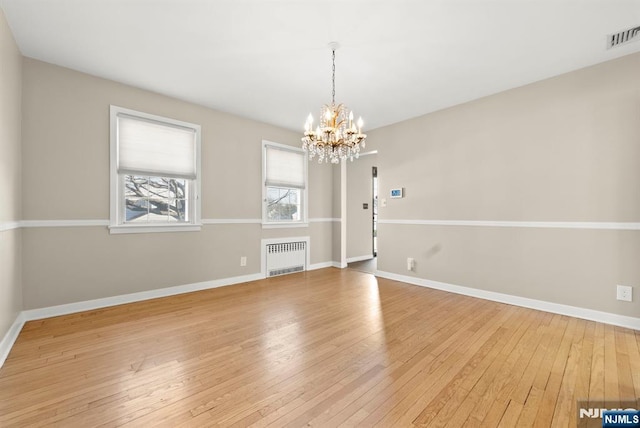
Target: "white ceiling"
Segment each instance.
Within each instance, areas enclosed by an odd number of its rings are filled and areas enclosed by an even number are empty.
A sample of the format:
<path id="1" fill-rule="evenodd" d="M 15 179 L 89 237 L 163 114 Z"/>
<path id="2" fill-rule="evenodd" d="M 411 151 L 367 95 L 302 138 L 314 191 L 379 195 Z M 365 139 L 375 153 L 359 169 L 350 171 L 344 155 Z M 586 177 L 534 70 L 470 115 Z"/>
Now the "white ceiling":
<path id="1" fill-rule="evenodd" d="M 341 46 L 336 55 L 337 80 L 336 101 L 343 102 L 364 118 L 366 131 L 372 129 L 635 52 L 640 52 L 640 42 L 606 50 L 606 35 L 640 24 L 640 0 L 360 0 L 0 0 L 1 4 L 23 55 L 291 129 L 301 130 L 309 111 L 317 117 L 321 104 L 331 101 L 331 54 L 327 43 L 336 40 Z"/>

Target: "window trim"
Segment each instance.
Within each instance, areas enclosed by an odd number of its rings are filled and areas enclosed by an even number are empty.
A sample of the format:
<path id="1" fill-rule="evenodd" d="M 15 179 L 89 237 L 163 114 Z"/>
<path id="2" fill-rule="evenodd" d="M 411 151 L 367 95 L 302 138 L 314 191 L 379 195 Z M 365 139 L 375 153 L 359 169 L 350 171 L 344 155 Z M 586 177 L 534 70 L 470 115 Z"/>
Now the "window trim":
<path id="1" fill-rule="evenodd" d="M 274 142 L 266 140 L 262 140 L 262 202 L 261 206 L 262 216 L 262 229 L 277 228 L 291 228 L 308 227 L 309 224 L 308 219 L 308 164 L 305 153 L 302 149 L 297 147 Z M 301 208 L 303 212 L 300 220 L 294 221 L 269 221 L 267 218 L 267 207 L 266 162 L 267 158 L 266 151 L 268 146 L 299 153 L 303 155 L 304 175 L 305 186 L 301 191 L 302 199 Z"/>
<path id="2" fill-rule="evenodd" d="M 111 234 L 165 232 L 192 231 L 200 231 L 202 226 L 201 217 L 201 129 L 200 125 L 129 109 L 110 104 L 110 219 L 109 230 Z M 192 218 L 189 222 L 181 223 L 160 222 L 135 224 L 135 223 L 124 223 L 124 176 L 117 173 L 118 147 L 118 139 L 117 118 L 118 114 L 125 114 L 135 118 L 154 121 L 194 129 L 196 141 L 196 178 L 192 181 L 189 191 L 189 201 L 193 214 Z"/>

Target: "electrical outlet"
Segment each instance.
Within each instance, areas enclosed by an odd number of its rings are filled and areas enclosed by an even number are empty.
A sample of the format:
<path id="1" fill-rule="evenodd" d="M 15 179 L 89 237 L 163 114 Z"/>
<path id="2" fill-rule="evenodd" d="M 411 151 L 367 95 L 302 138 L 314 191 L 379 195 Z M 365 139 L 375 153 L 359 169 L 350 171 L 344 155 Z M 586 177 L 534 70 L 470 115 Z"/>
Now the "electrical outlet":
<path id="1" fill-rule="evenodd" d="M 631 302 L 632 300 L 632 288 L 631 286 L 627 286 L 617 285 L 617 300 Z"/>
<path id="2" fill-rule="evenodd" d="M 247 257 L 243 256 L 242 256 L 240 260 L 240 266 L 246 266 L 247 264 Z"/>
<path id="3" fill-rule="evenodd" d="M 412 271 L 414 270 L 415 262 L 414 258 L 407 258 L 407 269 L 408 271 Z"/>

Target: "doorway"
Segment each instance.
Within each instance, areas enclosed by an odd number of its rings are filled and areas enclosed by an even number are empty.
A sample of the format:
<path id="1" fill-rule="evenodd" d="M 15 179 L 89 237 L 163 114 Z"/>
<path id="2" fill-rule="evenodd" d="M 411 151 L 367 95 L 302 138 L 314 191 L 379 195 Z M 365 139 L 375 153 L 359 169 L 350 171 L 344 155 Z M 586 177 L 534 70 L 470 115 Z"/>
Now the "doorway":
<path id="1" fill-rule="evenodd" d="M 377 257 L 377 232 L 378 210 L 378 171 L 376 166 L 372 166 L 372 220 L 372 238 L 373 258 Z"/>
<path id="2" fill-rule="evenodd" d="M 344 203 L 346 207 L 346 240 L 345 244 L 346 261 L 349 266 L 372 265 L 369 269 L 375 273 L 375 266 L 378 250 L 379 187 L 377 161 L 377 151 L 362 154 L 357 162 L 349 163 L 345 175 L 346 197 Z"/>

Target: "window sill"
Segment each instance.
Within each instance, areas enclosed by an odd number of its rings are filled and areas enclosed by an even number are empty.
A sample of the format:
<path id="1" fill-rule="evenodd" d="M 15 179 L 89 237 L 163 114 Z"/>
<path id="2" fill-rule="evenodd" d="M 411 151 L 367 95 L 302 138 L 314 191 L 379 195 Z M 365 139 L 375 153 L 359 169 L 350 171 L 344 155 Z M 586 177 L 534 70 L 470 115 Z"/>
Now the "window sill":
<path id="1" fill-rule="evenodd" d="M 193 232 L 201 230 L 201 224 L 180 224 L 162 225 L 158 224 L 140 225 L 127 224 L 125 225 L 113 225 L 109 226 L 110 234 L 148 233 L 182 232 Z"/>
<path id="2" fill-rule="evenodd" d="M 294 223 L 262 223 L 262 228 L 265 229 L 271 229 L 292 228 L 305 228 L 309 226 L 308 222 L 296 222 Z"/>

